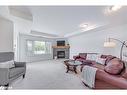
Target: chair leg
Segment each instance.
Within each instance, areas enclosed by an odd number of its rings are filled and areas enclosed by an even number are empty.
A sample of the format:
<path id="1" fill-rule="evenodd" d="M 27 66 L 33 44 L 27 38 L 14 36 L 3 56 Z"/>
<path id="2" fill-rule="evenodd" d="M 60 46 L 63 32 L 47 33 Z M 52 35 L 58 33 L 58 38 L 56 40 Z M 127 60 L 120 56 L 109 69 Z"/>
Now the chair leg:
<path id="1" fill-rule="evenodd" d="M 25 78 L 25 74 L 24 73 L 23 78 Z"/>
<path id="2" fill-rule="evenodd" d="M 9 84 L 8 82 L 8 84 L 3 86 L 6 87 L 3 89 L 8 90 Z"/>

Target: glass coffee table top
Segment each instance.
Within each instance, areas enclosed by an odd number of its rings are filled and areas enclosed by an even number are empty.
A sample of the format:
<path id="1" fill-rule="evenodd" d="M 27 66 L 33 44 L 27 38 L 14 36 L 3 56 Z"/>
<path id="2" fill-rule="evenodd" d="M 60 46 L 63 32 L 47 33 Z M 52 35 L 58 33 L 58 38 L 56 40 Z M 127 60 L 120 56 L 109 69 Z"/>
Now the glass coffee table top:
<path id="1" fill-rule="evenodd" d="M 68 64 L 73 65 L 81 65 L 83 63 L 79 61 L 73 61 L 75 60 L 71 61 L 68 61 Z"/>

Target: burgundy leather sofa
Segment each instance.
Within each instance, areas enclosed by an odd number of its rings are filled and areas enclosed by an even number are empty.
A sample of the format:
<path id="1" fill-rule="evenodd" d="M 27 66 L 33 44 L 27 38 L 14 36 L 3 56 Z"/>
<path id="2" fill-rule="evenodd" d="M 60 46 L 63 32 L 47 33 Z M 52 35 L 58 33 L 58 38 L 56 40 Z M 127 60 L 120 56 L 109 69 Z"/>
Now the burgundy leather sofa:
<path id="1" fill-rule="evenodd" d="M 87 60 L 87 61 L 86 60 L 87 53 L 79 53 L 79 55 L 77 56 L 72 57 L 76 60 L 78 60 L 82 62 L 85 62 L 89 61 L 88 62 L 89 62 L 90 66 L 92 66 L 98 68 L 97 73 L 96 71 L 95 82 L 95 88 L 93 89 L 127 89 L 127 76 L 126 79 L 124 76 L 123 78 L 123 73 L 124 73 L 126 72 L 127 74 L 127 69 L 126 69 L 119 75 L 112 75 L 104 71 L 104 65 L 98 64 L 96 62 L 92 61 L 88 60 L 90 61 Z M 114 56 L 108 55 L 101 55 L 101 58 L 107 58 L 107 56 L 110 56 L 110 59 L 114 58 Z M 86 65 L 82 65 L 81 70 L 82 72 L 82 68 Z"/>

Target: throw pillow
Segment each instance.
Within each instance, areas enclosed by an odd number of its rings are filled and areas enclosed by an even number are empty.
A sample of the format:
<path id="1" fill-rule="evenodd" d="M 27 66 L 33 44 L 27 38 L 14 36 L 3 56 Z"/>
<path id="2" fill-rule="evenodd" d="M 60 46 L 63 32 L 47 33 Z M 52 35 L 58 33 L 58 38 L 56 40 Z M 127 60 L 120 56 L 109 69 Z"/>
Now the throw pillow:
<path id="1" fill-rule="evenodd" d="M 96 61 L 96 60 L 98 56 L 97 54 L 87 54 L 86 60 Z"/>
<path id="2" fill-rule="evenodd" d="M 87 54 L 86 60 L 92 60 L 92 58 L 91 54 Z"/>
<path id="3" fill-rule="evenodd" d="M 15 67 L 14 60 L 10 60 L 12 61 L 1 62 L 0 64 L 0 68 L 11 68 Z"/>
<path id="4" fill-rule="evenodd" d="M 120 74 L 120 73 L 124 67 L 124 63 L 119 60 L 118 58 L 115 58 L 110 61 L 108 63 L 105 67 L 104 69 L 107 73 L 117 75 L 115 74 Z"/>
<path id="5" fill-rule="evenodd" d="M 97 58 L 96 61 L 99 65 L 100 64 L 105 65 L 105 61 L 106 59 L 101 58 Z"/>

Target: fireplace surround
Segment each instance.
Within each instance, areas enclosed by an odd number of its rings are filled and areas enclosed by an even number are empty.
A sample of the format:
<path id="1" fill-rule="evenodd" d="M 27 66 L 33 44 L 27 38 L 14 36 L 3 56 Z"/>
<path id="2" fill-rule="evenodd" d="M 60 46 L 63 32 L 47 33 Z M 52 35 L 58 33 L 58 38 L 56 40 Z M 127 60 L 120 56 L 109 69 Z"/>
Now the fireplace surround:
<path id="1" fill-rule="evenodd" d="M 69 57 L 69 46 L 53 46 L 53 59 L 57 59 L 55 58 L 59 59 L 60 58 L 64 58 L 68 59 Z"/>

